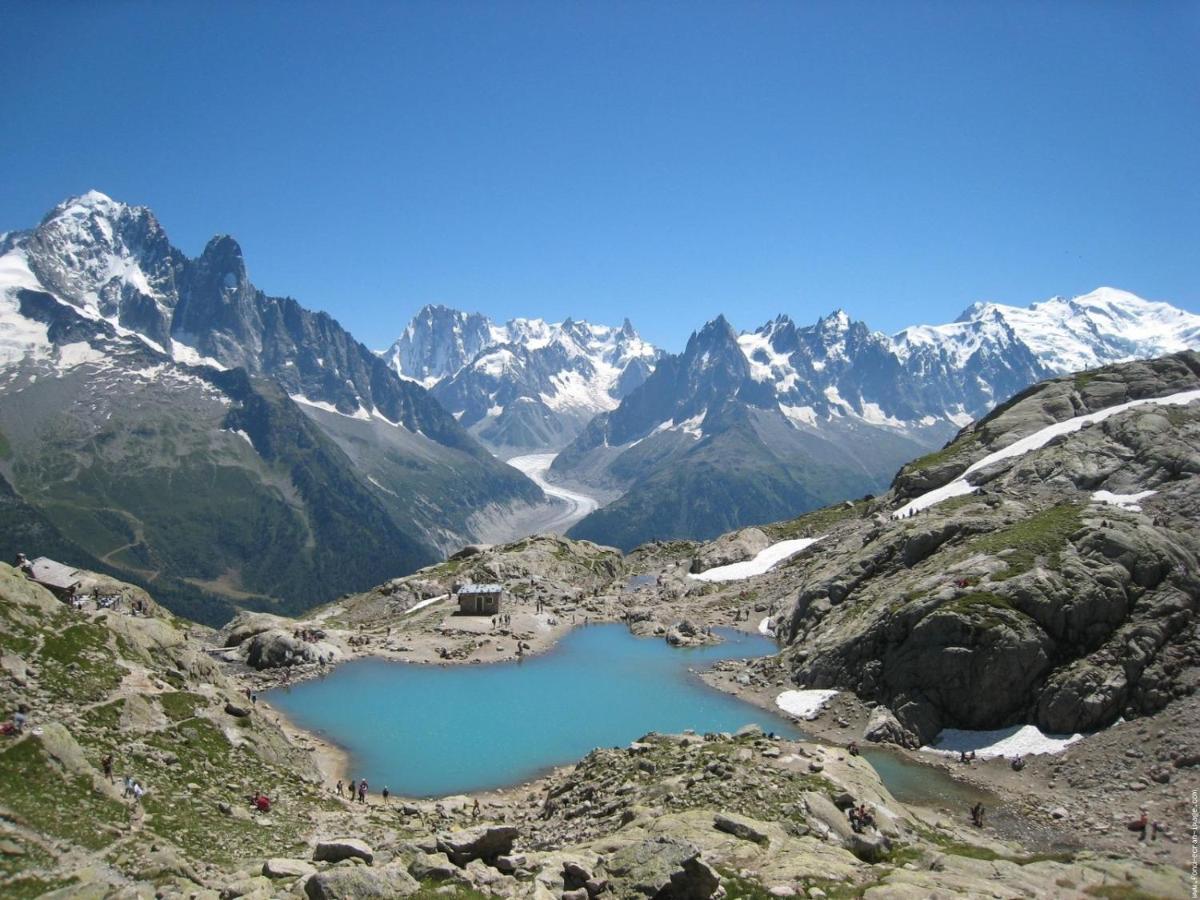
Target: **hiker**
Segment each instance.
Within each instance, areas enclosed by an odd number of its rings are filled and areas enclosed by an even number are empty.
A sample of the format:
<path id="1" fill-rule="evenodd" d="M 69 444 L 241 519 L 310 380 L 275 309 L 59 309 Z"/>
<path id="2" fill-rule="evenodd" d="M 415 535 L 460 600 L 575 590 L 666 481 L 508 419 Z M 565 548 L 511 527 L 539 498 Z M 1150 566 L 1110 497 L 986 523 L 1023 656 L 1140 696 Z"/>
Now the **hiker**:
<path id="1" fill-rule="evenodd" d="M 865 803 L 861 803 L 858 808 L 858 818 L 862 828 L 874 827 L 875 823 L 873 815 L 867 808 Z"/>
<path id="2" fill-rule="evenodd" d="M 339 779 L 336 784 L 336 793 L 339 798 L 343 796 L 343 781 Z"/>
<path id="3" fill-rule="evenodd" d="M 474 801 L 472 812 L 472 819 L 478 819 L 480 815 L 481 811 L 480 802 L 477 796 Z"/>
<path id="4" fill-rule="evenodd" d="M 973 825 L 978 828 L 982 828 L 984 825 L 984 813 L 985 811 L 982 802 L 977 802 L 971 809 L 971 814 Z"/>
<path id="5" fill-rule="evenodd" d="M 145 790 L 137 780 L 134 780 L 132 789 L 133 793 L 133 798 L 135 805 L 139 803 L 145 792 Z"/>
<path id="6" fill-rule="evenodd" d="M 28 721 L 29 708 L 27 704 L 21 703 L 11 719 L 16 732 L 20 733 L 24 731 Z"/>
<path id="7" fill-rule="evenodd" d="M 358 803 L 366 803 L 367 785 L 367 779 L 363 779 L 359 782 L 358 791 Z"/>
<path id="8" fill-rule="evenodd" d="M 122 796 L 126 798 L 130 797 L 133 792 L 133 779 L 131 775 L 126 774 L 124 777 L 124 790 Z"/>
<path id="9" fill-rule="evenodd" d="M 856 741 L 852 740 L 848 747 L 848 751 L 850 755 L 855 757 L 859 756 L 860 752 L 859 746 Z"/>
<path id="10" fill-rule="evenodd" d="M 846 811 L 853 831 L 857 833 L 861 832 L 863 827 L 858 807 L 852 806 Z"/>
<path id="11" fill-rule="evenodd" d="M 1140 840 L 1144 840 L 1149 823 L 1148 813 L 1146 809 L 1142 809 L 1139 818 L 1127 823 L 1127 828 L 1131 831 L 1140 833 Z"/>
<path id="12" fill-rule="evenodd" d="M 355 779 L 351 779 L 349 786 L 348 798 L 352 801 L 355 799 L 357 791 L 357 783 Z"/>
<path id="13" fill-rule="evenodd" d="M 256 796 L 254 806 L 259 812 L 266 813 L 270 812 L 271 806 L 271 802 L 268 796 L 256 792 Z"/>
<path id="14" fill-rule="evenodd" d="M 1025 766 L 1025 761 L 1022 755 L 1016 755 L 1011 762 L 1011 767 L 1013 771 L 1020 772 Z"/>
<path id="15" fill-rule="evenodd" d="M 385 785 L 381 793 L 382 798 L 385 806 L 387 802 L 389 797 L 389 788 Z"/>
<path id="16" fill-rule="evenodd" d="M 113 766 L 114 760 L 113 755 L 109 752 L 102 760 L 102 765 L 104 774 L 112 784 L 114 780 L 113 771 Z"/>

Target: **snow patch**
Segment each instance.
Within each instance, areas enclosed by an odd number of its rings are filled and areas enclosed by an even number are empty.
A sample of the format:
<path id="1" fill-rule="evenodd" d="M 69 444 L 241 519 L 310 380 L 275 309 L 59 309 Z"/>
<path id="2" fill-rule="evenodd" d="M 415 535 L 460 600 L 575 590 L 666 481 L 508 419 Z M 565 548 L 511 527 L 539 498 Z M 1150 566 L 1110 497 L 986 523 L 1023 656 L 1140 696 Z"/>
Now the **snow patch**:
<path id="1" fill-rule="evenodd" d="M 1141 511 L 1140 501 L 1157 493 L 1157 490 L 1148 490 L 1132 494 L 1118 494 L 1105 490 L 1097 490 L 1090 497 L 1095 502 L 1099 502 L 1117 506 L 1124 509 L 1137 512 Z"/>
<path id="2" fill-rule="evenodd" d="M 300 394 L 288 395 L 294 402 L 344 417 L 365 421 L 369 421 L 373 417 L 360 405 L 353 414 L 343 413 L 332 404 L 325 401 L 314 401 Z"/>
<path id="3" fill-rule="evenodd" d="M 780 562 L 821 540 L 821 537 L 792 539 L 775 543 L 758 553 L 753 559 L 713 568 L 697 574 L 689 573 L 688 577 L 695 580 L 709 582 L 721 582 L 739 580 L 764 574 Z"/>
<path id="4" fill-rule="evenodd" d="M 95 349 L 86 340 L 62 345 L 58 348 L 59 370 L 64 371 L 85 364 L 96 364 L 105 362 L 107 358 L 104 353 Z"/>
<path id="5" fill-rule="evenodd" d="M 780 403 L 779 408 L 782 414 L 797 427 L 802 424 L 816 427 L 817 421 L 816 411 L 810 406 L 791 406 Z"/>
<path id="6" fill-rule="evenodd" d="M 922 751 L 957 756 L 963 752 L 974 752 L 977 757 L 985 759 L 1021 755 L 1056 754 L 1083 738 L 1083 734 L 1062 735 L 1046 734 L 1032 724 L 985 731 L 945 729 L 940 732 L 934 744 L 922 747 Z"/>
<path id="7" fill-rule="evenodd" d="M 171 343 L 171 355 L 175 361 L 189 365 L 202 366 L 208 366 L 224 372 L 228 368 L 213 358 L 201 355 L 196 349 L 172 338 Z"/>
<path id="8" fill-rule="evenodd" d="M 814 717 L 839 691 L 828 689 L 803 689 L 784 691 L 777 696 L 775 702 L 778 707 L 792 716 L 803 719 Z"/>
<path id="9" fill-rule="evenodd" d="M 442 600 L 446 599 L 451 595 L 447 594 L 443 594 L 435 597 L 425 599 L 418 602 L 403 612 L 402 615 L 409 615 Z"/>
<path id="10" fill-rule="evenodd" d="M 966 480 L 971 473 L 1006 459 L 1017 457 L 1041 448 L 1057 437 L 1079 431 L 1086 425 L 1100 422 L 1112 416 L 1137 407 L 1148 405 L 1185 405 L 1200 398 L 1200 390 L 1191 390 L 1161 397 L 1137 399 L 1109 407 L 1099 411 L 1052 424 L 987 455 L 970 466 L 959 476 L 948 484 L 928 492 L 914 499 L 892 514 L 892 518 L 903 518 L 915 512 L 925 509 L 952 497 L 974 492 L 977 488 Z"/>

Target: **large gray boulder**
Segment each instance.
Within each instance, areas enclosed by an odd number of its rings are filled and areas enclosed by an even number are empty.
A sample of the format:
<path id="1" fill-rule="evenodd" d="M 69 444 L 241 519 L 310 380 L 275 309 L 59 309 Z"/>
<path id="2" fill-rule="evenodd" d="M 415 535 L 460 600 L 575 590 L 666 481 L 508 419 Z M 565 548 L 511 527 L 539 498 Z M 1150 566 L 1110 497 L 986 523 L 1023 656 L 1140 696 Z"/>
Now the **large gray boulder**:
<path id="1" fill-rule="evenodd" d="M 751 559 L 771 544 L 770 540 L 764 532 L 757 528 L 746 528 L 739 531 L 730 533 L 702 546 L 692 561 L 691 572 L 697 574 L 709 569 Z"/>
<path id="2" fill-rule="evenodd" d="M 313 875 L 305 882 L 304 889 L 309 900 L 371 900 L 411 896 L 420 890 L 420 884 L 399 865 L 390 865 L 379 869 L 374 869 L 361 866 L 333 868 Z"/>
<path id="3" fill-rule="evenodd" d="M 358 858 L 369 865 L 374 859 L 374 853 L 370 846 L 360 839 L 348 838 L 334 838 L 319 840 L 314 850 L 313 857 L 314 861 L 335 863 L 348 859 Z"/>
<path id="4" fill-rule="evenodd" d="M 690 842 L 668 837 L 659 837 L 635 842 L 620 849 L 608 857 L 606 866 L 615 896 L 624 898 L 651 897 L 663 900 L 706 900 L 717 895 L 720 888 L 720 879 L 716 872 L 700 858 L 700 851 Z"/>
<path id="5" fill-rule="evenodd" d="M 256 635 L 271 629 L 282 629 L 289 626 L 289 620 L 281 617 L 265 613 L 243 612 L 234 617 L 226 627 L 225 638 L 222 644 L 226 647 L 237 647 L 247 640 Z"/>
<path id="6" fill-rule="evenodd" d="M 437 848 L 458 866 L 464 866 L 472 860 L 479 859 L 490 865 L 498 856 L 510 854 L 519 832 L 514 826 L 486 825 L 440 835 L 437 839 Z"/>
<path id="7" fill-rule="evenodd" d="M 297 639 L 281 629 L 269 629 L 250 638 L 246 646 L 246 663 L 256 669 L 280 668 L 317 662 L 318 651 L 312 644 Z"/>
<path id="8" fill-rule="evenodd" d="M 919 743 L 914 735 L 902 726 L 890 709 L 882 705 L 878 705 L 872 711 L 864 728 L 863 736 L 865 740 L 880 743 L 890 743 L 906 747 L 911 749 L 917 747 Z"/>
<path id="9" fill-rule="evenodd" d="M 316 871 L 315 867 L 308 862 L 303 860 L 287 858 L 270 858 L 264 862 L 261 875 L 273 879 L 282 878 L 297 879 L 311 874 Z"/>

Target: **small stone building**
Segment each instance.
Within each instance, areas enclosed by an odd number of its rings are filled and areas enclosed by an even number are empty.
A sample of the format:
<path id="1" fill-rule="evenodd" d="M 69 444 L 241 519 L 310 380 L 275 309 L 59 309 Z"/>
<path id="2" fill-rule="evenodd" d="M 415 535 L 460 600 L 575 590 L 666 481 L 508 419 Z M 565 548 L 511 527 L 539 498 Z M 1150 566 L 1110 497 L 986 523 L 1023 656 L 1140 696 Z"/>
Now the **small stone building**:
<path id="1" fill-rule="evenodd" d="M 40 557 L 27 564 L 23 569 L 30 580 L 48 589 L 61 599 L 67 599 L 92 587 L 94 581 L 84 573 L 72 567 L 44 557 Z"/>
<path id="2" fill-rule="evenodd" d="M 487 616 L 497 615 L 500 611 L 503 592 L 503 588 L 498 584 L 484 584 L 469 583 L 458 586 L 457 595 L 460 615 Z"/>

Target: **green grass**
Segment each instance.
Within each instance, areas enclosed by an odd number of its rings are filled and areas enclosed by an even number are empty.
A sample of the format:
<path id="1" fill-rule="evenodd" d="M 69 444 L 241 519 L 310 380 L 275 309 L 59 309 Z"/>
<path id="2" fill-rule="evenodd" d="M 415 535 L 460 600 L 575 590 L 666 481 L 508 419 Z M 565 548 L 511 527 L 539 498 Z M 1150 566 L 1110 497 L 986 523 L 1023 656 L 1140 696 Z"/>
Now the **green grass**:
<path id="1" fill-rule="evenodd" d="M 76 879 L 45 879 L 33 875 L 9 880 L 4 883 L 4 897 L 8 900 L 32 900 L 51 892 L 75 883 Z"/>
<path id="2" fill-rule="evenodd" d="M 63 773 L 51 759 L 37 738 L 30 736 L 0 753 L 0 795 L 21 820 L 37 831 L 95 850 L 105 847 L 113 841 L 115 829 L 123 829 L 129 820 L 127 810 L 121 803 L 94 792 L 89 778 Z"/>
<path id="3" fill-rule="evenodd" d="M 421 883 L 421 888 L 415 893 L 410 896 L 415 900 L 488 900 L 489 895 L 462 885 L 448 885 L 430 880 Z"/>
<path id="4" fill-rule="evenodd" d="M 1073 386 L 1076 391 L 1082 391 L 1089 384 L 1097 378 L 1099 374 L 1098 372 L 1085 371 L 1075 375 L 1073 381 Z"/>
<path id="5" fill-rule="evenodd" d="M 1092 885 L 1084 889 L 1083 893 L 1090 897 L 1107 898 L 1111 900 L 1156 900 L 1157 896 L 1143 891 L 1131 885 L 1123 884 Z"/>
<path id="6" fill-rule="evenodd" d="M 173 722 L 177 722 L 194 717 L 198 707 L 202 708 L 207 705 L 207 700 L 201 695 L 189 692 L 182 691 L 159 694 L 158 699 L 165 715 Z"/>
<path id="7" fill-rule="evenodd" d="M 744 878 L 731 869 L 719 867 L 718 872 L 721 876 L 721 883 L 726 891 L 726 900 L 773 900 L 773 896 L 763 884 L 751 878 Z M 876 882 L 857 884 L 830 879 L 804 879 L 805 889 L 820 888 L 831 900 L 844 900 L 844 898 L 861 898 L 868 888 L 875 886 Z"/>
<path id="8" fill-rule="evenodd" d="M 1054 851 L 1016 855 L 997 851 L 991 848 L 955 840 L 941 832 L 918 824 L 915 829 L 928 841 L 938 846 L 944 853 L 988 862 L 1001 861 L 1010 862 L 1022 866 L 1040 862 L 1054 862 L 1067 864 L 1075 862 L 1076 853 L 1070 851 Z"/>
<path id="9" fill-rule="evenodd" d="M 971 432 L 943 448 L 920 457 L 910 462 L 903 467 L 902 474 L 918 471 L 928 468 L 935 467 L 951 461 L 975 448 L 980 440 L 976 432 Z"/>
<path id="10" fill-rule="evenodd" d="M 1067 544 L 1071 535 L 1078 531 L 1082 524 L 1081 513 L 1083 506 L 1071 503 L 1062 503 L 1042 511 L 1026 519 L 994 532 L 975 538 L 966 545 L 967 553 L 985 553 L 994 555 L 1004 551 L 1012 551 L 1003 558 L 1007 565 L 1006 572 L 991 576 L 993 581 L 1001 581 L 1030 571 L 1043 558 L 1052 568 L 1058 565 L 1061 551 Z"/>
<path id="11" fill-rule="evenodd" d="M 57 697 L 78 703 L 96 700 L 106 696 L 119 685 L 128 670 L 112 661 L 113 651 L 109 643 L 110 632 L 102 626 L 88 622 L 79 622 L 60 631 L 46 631 L 40 652 L 41 664 L 40 683 Z"/>
<path id="12" fill-rule="evenodd" d="M 776 541 L 791 539 L 807 536 L 814 537 L 825 533 L 836 524 L 847 519 L 860 516 L 867 505 L 866 500 L 853 501 L 852 507 L 847 507 L 843 504 L 838 504 L 810 512 L 793 519 L 764 526 L 761 529 L 771 538 Z"/>

